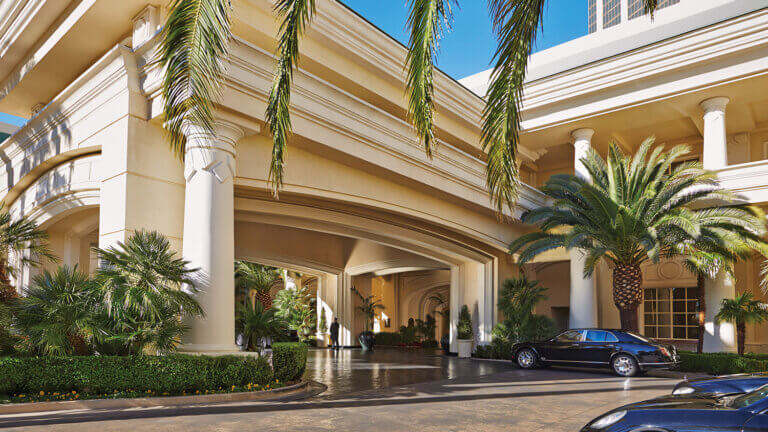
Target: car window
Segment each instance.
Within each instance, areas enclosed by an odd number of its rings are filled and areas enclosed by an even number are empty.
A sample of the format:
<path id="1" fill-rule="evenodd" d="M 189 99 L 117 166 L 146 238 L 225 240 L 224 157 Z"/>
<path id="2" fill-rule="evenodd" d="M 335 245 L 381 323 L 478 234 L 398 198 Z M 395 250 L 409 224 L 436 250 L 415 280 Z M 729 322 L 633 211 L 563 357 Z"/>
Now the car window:
<path id="1" fill-rule="evenodd" d="M 608 342 L 618 342 L 618 338 L 611 332 L 605 332 L 606 337 L 605 341 Z"/>
<path id="2" fill-rule="evenodd" d="M 589 330 L 588 332 L 587 330 L 585 341 L 588 342 L 604 342 L 606 341 L 607 333 L 603 331 L 593 330 Z"/>
<path id="3" fill-rule="evenodd" d="M 581 340 L 582 332 L 578 330 L 570 330 L 563 333 L 556 337 L 556 342 L 580 342 Z"/>
<path id="4" fill-rule="evenodd" d="M 749 393 L 744 394 L 731 400 L 727 405 L 734 408 L 739 409 L 749 406 L 768 398 L 768 384 L 755 390 Z"/>

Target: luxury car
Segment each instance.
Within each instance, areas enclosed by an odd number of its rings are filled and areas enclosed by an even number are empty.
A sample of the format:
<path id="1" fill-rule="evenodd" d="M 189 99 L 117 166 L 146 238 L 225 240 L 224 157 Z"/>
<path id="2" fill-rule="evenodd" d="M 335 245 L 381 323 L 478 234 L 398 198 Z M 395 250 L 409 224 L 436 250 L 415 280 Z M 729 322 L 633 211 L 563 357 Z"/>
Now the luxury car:
<path id="1" fill-rule="evenodd" d="M 671 368 L 679 365 L 679 357 L 676 350 L 672 345 L 662 344 L 633 333 L 618 330 L 598 329 L 570 329 L 546 341 L 520 343 L 513 346 L 514 359 L 521 368 L 528 369 L 540 366 L 549 366 L 608 367 L 621 376 L 633 376 L 653 368 Z"/>
<path id="2" fill-rule="evenodd" d="M 680 382 L 675 387 L 672 393 L 674 395 L 681 395 L 699 393 L 727 394 L 746 393 L 754 390 L 768 384 L 768 372 L 759 372 L 757 373 L 749 373 L 712 377 L 693 379 Z"/>
<path id="3" fill-rule="evenodd" d="M 611 411 L 593 420 L 583 428 L 581 432 L 688 432 L 711 431 L 727 432 L 768 431 L 768 385 L 748 393 L 737 395 L 718 395 L 709 393 L 682 395 L 672 395 L 624 406 Z"/>

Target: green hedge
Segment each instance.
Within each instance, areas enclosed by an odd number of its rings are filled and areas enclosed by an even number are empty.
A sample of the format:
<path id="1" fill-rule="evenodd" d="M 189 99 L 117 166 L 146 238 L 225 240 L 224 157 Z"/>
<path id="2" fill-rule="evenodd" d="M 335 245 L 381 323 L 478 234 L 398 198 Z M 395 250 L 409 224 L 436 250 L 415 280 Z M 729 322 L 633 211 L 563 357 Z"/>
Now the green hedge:
<path id="1" fill-rule="evenodd" d="M 477 345 L 474 355 L 477 358 L 494 359 L 513 360 L 512 349 L 512 344 L 508 341 L 497 338 L 494 338 L 490 344 L 486 345 Z"/>
<path id="2" fill-rule="evenodd" d="M 709 353 L 699 354 L 688 352 L 680 352 L 681 361 L 680 370 L 686 372 L 702 372 L 717 375 L 743 373 L 768 371 L 768 355 L 753 354 L 749 354 L 742 357 L 731 353 Z"/>
<path id="3" fill-rule="evenodd" d="M 247 356 L 222 356 L 218 357 L 183 355 L 117 357 L 111 356 L 0 358 L 0 394 L 76 391 L 86 393 L 111 393 L 115 391 L 137 390 L 176 394 L 251 384 L 264 385 L 274 380 L 272 370 L 266 359 Z"/>
<path id="4" fill-rule="evenodd" d="M 272 362 L 275 378 L 285 382 L 295 381 L 300 379 L 304 374 L 306 367 L 308 348 L 306 344 L 298 342 L 290 343 L 276 343 L 272 344 Z"/>
<path id="5" fill-rule="evenodd" d="M 402 338 L 400 332 L 381 332 L 375 334 L 375 344 L 382 346 L 398 346 L 401 342 Z"/>

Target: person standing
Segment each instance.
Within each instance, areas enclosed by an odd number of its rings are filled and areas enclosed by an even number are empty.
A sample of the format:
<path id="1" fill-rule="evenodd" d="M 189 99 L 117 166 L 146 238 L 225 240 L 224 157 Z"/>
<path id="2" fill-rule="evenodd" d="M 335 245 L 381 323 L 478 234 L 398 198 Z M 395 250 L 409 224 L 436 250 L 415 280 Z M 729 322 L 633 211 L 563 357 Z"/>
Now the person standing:
<path id="1" fill-rule="evenodd" d="M 339 327 L 338 318 L 334 318 L 334 322 L 331 324 L 330 329 L 330 336 L 332 345 L 332 349 L 338 349 L 340 348 L 339 343 Z"/>

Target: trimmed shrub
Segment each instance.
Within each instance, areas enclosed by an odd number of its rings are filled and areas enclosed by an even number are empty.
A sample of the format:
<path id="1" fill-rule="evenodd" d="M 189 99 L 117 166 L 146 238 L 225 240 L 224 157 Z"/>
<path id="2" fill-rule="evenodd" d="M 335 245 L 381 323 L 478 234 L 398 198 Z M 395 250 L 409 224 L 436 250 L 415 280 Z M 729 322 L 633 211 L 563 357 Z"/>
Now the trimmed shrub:
<path id="1" fill-rule="evenodd" d="M 768 355 L 750 354 L 744 356 L 740 356 L 730 353 L 709 353 L 699 354 L 688 352 L 680 352 L 681 361 L 680 370 L 686 372 L 702 372 L 717 375 L 768 371 Z"/>
<path id="2" fill-rule="evenodd" d="M 302 343 L 289 342 L 287 343 L 274 343 L 272 346 L 272 364 L 275 378 L 285 382 L 295 381 L 300 379 L 303 375 L 306 369 L 308 349 L 307 345 Z"/>
<path id="3" fill-rule="evenodd" d="M 0 358 L 0 394 L 26 393 L 43 391 L 52 392 L 110 393 L 116 391 L 152 391 L 158 393 L 168 392 L 172 394 L 217 389 L 221 387 L 243 386 L 249 383 L 263 385 L 273 381 L 273 374 L 267 359 L 241 356 L 224 356 L 218 357 L 183 355 L 176 354 L 165 356 L 124 356 L 50 357 Z"/>
<path id="4" fill-rule="evenodd" d="M 422 347 L 425 348 L 436 348 L 438 347 L 438 343 L 436 340 L 432 339 L 428 339 L 423 341 L 422 342 Z"/>
<path id="5" fill-rule="evenodd" d="M 397 346 L 402 342 L 401 334 L 397 332 L 381 332 L 375 334 L 375 341 L 376 345 L 387 346 Z"/>
<path id="6" fill-rule="evenodd" d="M 477 346 L 474 356 L 477 358 L 513 360 L 512 343 L 503 339 L 498 338 L 494 338 L 490 344 Z"/>
<path id="7" fill-rule="evenodd" d="M 471 316 L 469 309 L 467 305 L 463 305 L 460 311 L 458 318 L 458 338 L 463 340 L 472 339 L 473 335 L 473 332 Z"/>

